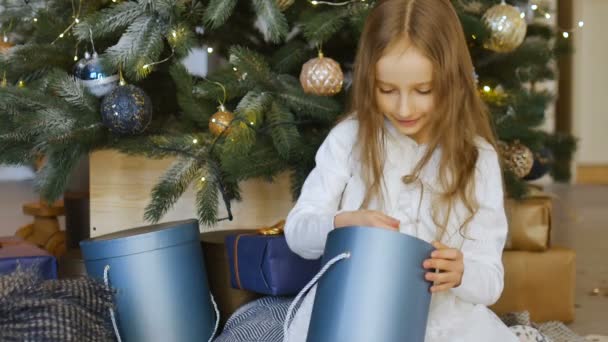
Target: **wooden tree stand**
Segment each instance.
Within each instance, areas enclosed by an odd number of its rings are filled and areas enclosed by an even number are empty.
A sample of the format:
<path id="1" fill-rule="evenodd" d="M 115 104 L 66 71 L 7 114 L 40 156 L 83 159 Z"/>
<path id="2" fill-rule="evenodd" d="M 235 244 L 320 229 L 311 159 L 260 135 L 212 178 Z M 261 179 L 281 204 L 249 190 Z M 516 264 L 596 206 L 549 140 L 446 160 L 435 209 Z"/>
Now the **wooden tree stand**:
<path id="1" fill-rule="evenodd" d="M 65 211 L 62 200 L 50 205 L 42 201 L 38 202 L 23 204 L 23 213 L 34 217 L 33 223 L 28 224 L 18 229 L 15 235 L 20 237 L 27 241 L 35 244 L 45 249 L 55 256 L 59 257 L 66 253 L 66 238 L 65 231 L 60 230 L 58 216 L 63 216 Z"/>

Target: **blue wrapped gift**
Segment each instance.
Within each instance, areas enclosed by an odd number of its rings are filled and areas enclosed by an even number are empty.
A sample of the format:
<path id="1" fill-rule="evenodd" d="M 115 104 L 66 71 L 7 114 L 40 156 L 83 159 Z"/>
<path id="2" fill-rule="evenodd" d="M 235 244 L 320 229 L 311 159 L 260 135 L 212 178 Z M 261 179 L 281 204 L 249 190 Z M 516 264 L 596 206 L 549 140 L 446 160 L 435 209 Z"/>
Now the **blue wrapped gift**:
<path id="1" fill-rule="evenodd" d="M 289 249 L 284 235 L 262 235 L 254 231 L 252 234 L 240 234 L 228 235 L 225 240 L 230 267 L 231 283 L 233 288 L 247 290 L 262 294 L 279 296 L 295 295 L 312 279 L 319 270 L 321 265 L 321 260 L 311 260 L 303 259 Z"/>
<path id="2" fill-rule="evenodd" d="M 34 267 L 42 279 L 57 279 L 57 267 L 56 258 L 48 252 L 31 243 L 16 237 L 2 237 L 0 240 L 0 275 L 11 273 L 19 266 L 26 268 Z"/>

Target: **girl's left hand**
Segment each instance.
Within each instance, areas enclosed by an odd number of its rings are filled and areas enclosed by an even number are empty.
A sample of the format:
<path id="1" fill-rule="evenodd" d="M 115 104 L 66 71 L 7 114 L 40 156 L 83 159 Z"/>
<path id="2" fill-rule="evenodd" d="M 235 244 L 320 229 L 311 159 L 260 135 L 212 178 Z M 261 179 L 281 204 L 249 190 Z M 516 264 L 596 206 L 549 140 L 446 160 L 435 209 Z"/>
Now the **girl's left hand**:
<path id="1" fill-rule="evenodd" d="M 426 269 L 435 269 L 439 271 L 438 273 L 432 272 L 427 272 L 425 275 L 425 279 L 434 283 L 430 291 L 434 293 L 444 291 L 445 291 L 458 286 L 461 284 L 464 268 L 463 255 L 461 251 L 457 249 L 451 248 L 439 242 L 435 241 L 431 244 L 437 249 L 431 253 L 431 259 L 424 260 L 423 267 Z"/>

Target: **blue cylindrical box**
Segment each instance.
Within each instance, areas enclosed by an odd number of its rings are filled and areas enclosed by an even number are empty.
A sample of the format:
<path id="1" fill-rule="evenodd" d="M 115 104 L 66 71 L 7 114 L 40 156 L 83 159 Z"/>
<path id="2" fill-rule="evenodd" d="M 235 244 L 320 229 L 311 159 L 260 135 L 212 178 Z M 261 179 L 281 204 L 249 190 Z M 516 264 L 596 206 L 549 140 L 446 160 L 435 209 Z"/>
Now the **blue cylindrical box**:
<path id="1" fill-rule="evenodd" d="M 398 232 L 385 229 L 361 227 L 348 227 L 334 230 L 329 234 L 322 263 L 324 265 L 330 260 L 343 253 L 350 253 L 350 257 L 334 264 L 321 278 L 318 285 L 307 338 L 308 342 L 333 342 L 338 341 L 361 342 L 377 341 L 388 342 L 424 342 L 431 296 L 429 289 L 431 284 L 424 277 L 423 261 L 429 257 L 434 248 L 427 242 Z"/>
<path id="2" fill-rule="evenodd" d="M 103 280 L 105 267 L 109 266 L 108 275 L 109 285 L 116 290 L 116 317 L 121 338 L 126 342 L 194 342 L 207 341 L 213 333 L 216 319 L 210 296 L 205 266 L 199 238 L 198 220 L 187 220 L 131 229 L 86 240 L 80 243 L 87 271 L 90 276 Z"/>

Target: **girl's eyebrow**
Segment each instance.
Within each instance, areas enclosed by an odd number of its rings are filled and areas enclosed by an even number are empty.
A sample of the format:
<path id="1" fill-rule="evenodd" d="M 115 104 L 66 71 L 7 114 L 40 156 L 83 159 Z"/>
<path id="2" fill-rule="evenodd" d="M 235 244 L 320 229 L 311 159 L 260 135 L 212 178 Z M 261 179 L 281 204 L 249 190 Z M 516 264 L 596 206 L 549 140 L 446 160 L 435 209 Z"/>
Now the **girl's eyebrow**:
<path id="1" fill-rule="evenodd" d="M 392 86 L 396 86 L 396 85 L 390 82 L 385 81 L 378 79 L 377 78 L 377 82 L 386 85 Z M 414 84 L 415 86 L 428 85 L 429 85 L 433 82 L 431 81 L 422 81 L 424 82 L 419 82 Z"/>

